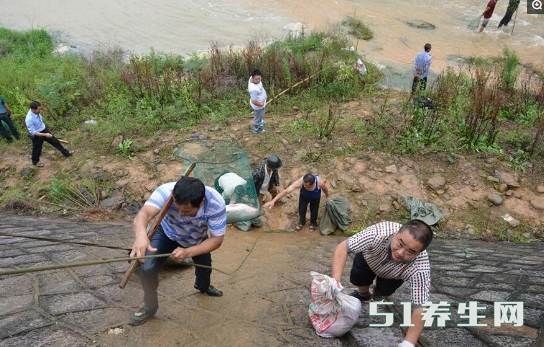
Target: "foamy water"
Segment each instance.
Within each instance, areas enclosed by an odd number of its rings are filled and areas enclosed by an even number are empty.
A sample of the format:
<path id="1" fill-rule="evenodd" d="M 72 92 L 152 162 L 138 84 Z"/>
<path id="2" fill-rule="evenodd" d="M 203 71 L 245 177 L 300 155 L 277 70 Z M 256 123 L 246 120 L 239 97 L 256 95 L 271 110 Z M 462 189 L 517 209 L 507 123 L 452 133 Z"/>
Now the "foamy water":
<path id="1" fill-rule="evenodd" d="M 433 44 L 433 71 L 437 72 L 449 65 L 456 64 L 460 57 L 478 55 L 488 56 L 497 55 L 505 48 L 515 49 L 523 63 L 529 63 L 544 69 L 544 16 L 526 14 L 526 2 L 522 1 L 518 11 L 514 33 L 510 34 L 514 23 L 500 30 L 495 29 L 506 9 L 508 1 L 500 0 L 486 31 L 482 35 L 469 30 L 467 25 L 483 12 L 487 0 L 352 0 L 258 0 L 205 1 L 191 0 L 0 0 L 0 25 L 17 29 L 44 27 L 84 52 L 99 48 L 119 46 L 134 53 L 144 53 L 153 50 L 170 53 L 187 53 L 206 50 L 212 40 L 222 45 L 242 45 L 251 39 L 268 39 L 281 37 L 284 33 L 283 28 L 299 21 L 313 29 L 328 29 L 347 15 L 355 15 L 369 25 L 375 34 L 371 41 L 353 41 L 353 45 L 367 58 L 385 67 L 389 73 L 390 85 L 398 84 L 393 80 L 404 81 L 400 87 L 409 87 L 409 71 L 414 57 L 426 41 Z M 422 30 L 408 26 L 405 21 L 422 20 L 436 25 L 436 30 Z"/>

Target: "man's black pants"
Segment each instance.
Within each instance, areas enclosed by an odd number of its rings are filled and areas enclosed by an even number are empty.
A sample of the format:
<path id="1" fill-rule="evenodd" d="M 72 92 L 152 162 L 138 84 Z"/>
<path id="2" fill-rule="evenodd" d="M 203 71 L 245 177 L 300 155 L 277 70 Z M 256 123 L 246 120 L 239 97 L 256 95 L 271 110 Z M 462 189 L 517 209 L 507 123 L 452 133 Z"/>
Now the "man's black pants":
<path id="1" fill-rule="evenodd" d="M 66 157 L 70 155 L 69 151 L 65 148 L 62 145 L 54 136 L 50 138 L 46 137 L 38 136 L 33 135 L 35 136 L 31 136 L 32 142 L 32 162 L 35 166 L 39 162 L 42 151 L 43 143 L 45 141 L 49 143 L 58 150 Z M 50 133 L 50 131 L 46 128 L 39 133 Z"/>
<path id="2" fill-rule="evenodd" d="M 376 274 L 371 270 L 363 256 L 362 253 L 357 253 L 354 258 L 350 278 L 350 282 L 356 286 L 367 286 L 371 285 L 376 277 Z M 389 296 L 394 293 L 396 289 L 400 287 L 404 281 L 401 279 L 387 279 L 379 277 L 376 280 L 375 296 Z"/>
<path id="3" fill-rule="evenodd" d="M 4 137 L 8 142 L 12 142 L 13 141 L 12 137 L 19 139 L 20 137 L 19 133 L 16 128 L 9 114 L 10 113 L 4 113 L 0 114 L 0 136 Z"/>
<path id="4" fill-rule="evenodd" d="M 421 91 L 423 91 L 426 89 L 427 81 L 427 77 L 419 78 L 421 77 L 414 76 L 412 86 L 412 94 L 416 93 L 418 86 Z"/>
<path id="5" fill-rule="evenodd" d="M 302 193 L 300 193 L 299 200 L 299 206 L 298 210 L 299 214 L 299 224 L 304 225 L 306 221 L 306 215 L 308 204 L 310 205 L 310 221 L 311 225 L 317 226 L 317 220 L 320 201 L 320 198 L 316 199 L 309 199 L 305 197 Z"/>

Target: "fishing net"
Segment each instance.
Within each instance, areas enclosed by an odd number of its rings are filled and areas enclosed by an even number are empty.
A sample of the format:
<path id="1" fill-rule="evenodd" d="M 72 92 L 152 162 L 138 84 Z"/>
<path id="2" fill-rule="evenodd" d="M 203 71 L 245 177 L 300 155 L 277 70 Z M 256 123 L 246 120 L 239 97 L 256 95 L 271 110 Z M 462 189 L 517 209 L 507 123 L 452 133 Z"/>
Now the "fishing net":
<path id="1" fill-rule="evenodd" d="M 253 225 L 260 225 L 259 214 L 260 204 L 253 179 L 249 156 L 236 142 L 223 140 L 191 140 L 181 144 L 174 150 L 174 157 L 184 162 L 184 164 L 196 163 L 192 176 L 200 179 L 205 185 L 213 187 L 223 196 L 227 205 L 227 222 L 235 224 L 239 229 L 247 230 Z"/>

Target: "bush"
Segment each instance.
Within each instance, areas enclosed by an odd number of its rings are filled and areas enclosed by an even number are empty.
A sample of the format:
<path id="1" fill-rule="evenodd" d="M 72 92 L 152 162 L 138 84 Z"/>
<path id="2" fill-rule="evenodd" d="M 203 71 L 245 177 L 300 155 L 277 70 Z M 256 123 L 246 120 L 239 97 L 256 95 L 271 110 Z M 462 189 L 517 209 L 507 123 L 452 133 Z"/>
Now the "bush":
<path id="1" fill-rule="evenodd" d="M 358 39 L 369 40 L 373 38 L 373 32 L 359 19 L 352 17 L 347 17 L 342 21 L 342 25 L 348 29 L 348 33 Z"/>

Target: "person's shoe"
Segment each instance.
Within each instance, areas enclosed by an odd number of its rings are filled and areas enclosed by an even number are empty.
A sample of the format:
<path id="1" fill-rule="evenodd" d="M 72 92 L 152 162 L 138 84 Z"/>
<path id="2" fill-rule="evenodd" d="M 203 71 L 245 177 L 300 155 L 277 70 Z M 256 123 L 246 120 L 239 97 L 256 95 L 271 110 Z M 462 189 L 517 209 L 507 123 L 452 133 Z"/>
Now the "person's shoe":
<path id="1" fill-rule="evenodd" d="M 349 294 L 349 295 L 356 298 L 360 301 L 362 302 L 366 302 L 370 301 L 371 297 L 371 293 L 363 294 L 358 290 L 356 290 Z"/>
<path id="2" fill-rule="evenodd" d="M 67 157 L 71 157 L 75 152 L 76 151 L 68 151 L 67 154 L 65 154 L 66 159 Z"/>
<path id="3" fill-rule="evenodd" d="M 259 134 L 260 133 L 259 130 L 255 129 L 252 128 L 251 131 L 251 133 L 255 134 Z"/>
<path id="4" fill-rule="evenodd" d="M 310 224 L 312 225 L 309 226 L 310 231 L 314 231 L 318 229 L 317 225 Z"/>
<path id="5" fill-rule="evenodd" d="M 195 286 L 193 287 L 201 292 L 201 293 L 206 294 L 209 296 L 215 297 L 219 297 L 223 296 L 223 292 L 220 290 L 210 285 L 207 290 L 204 290 L 204 291 Z"/>
<path id="6" fill-rule="evenodd" d="M 141 306 L 131 317 L 129 323 L 129 325 L 134 326 L 138 326 L 143 324 L 155 315 L 155 311 L 149 310 L 144 307 L 146 306 Z"/>
<path id="7" fill-rule="evenodd" d="M 295 231 L 300 231 L 303 227 L 303 225 L 301 224 L 297 224 L 296 228 L 295 226 Z"/>
<path id="8" fill-rule="evenodd" d="M 32 164 L 36 167 L 44 167 L 44 164 L 40 162 L 39 162 L 35 164 Z"/>

